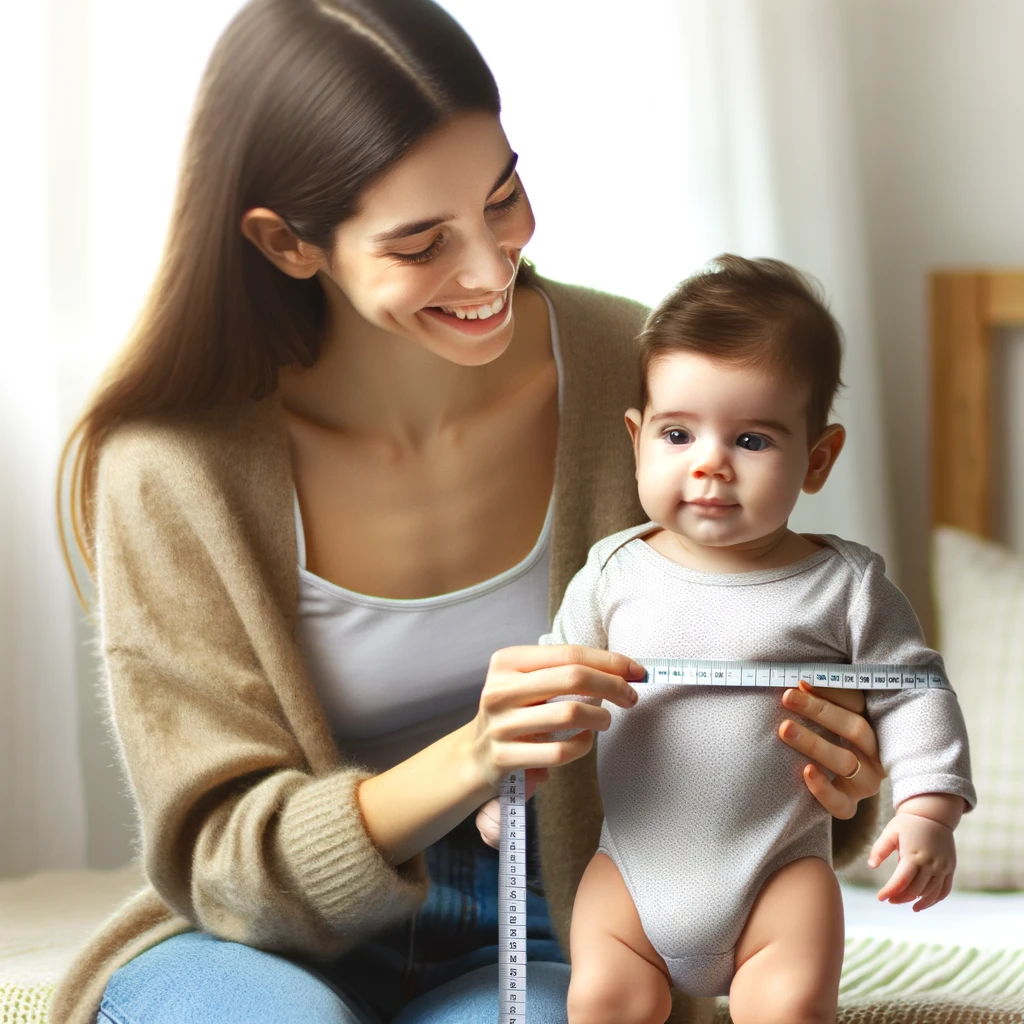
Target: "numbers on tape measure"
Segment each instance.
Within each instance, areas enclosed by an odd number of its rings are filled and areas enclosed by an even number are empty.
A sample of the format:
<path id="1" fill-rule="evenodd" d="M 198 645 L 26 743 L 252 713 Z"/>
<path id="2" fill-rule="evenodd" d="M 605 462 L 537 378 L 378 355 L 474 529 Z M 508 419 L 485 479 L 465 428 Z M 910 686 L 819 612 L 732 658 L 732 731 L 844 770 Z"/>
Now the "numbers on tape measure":
<path id="1" fill-rule="evenodd" d="M 499 1024 L 526 1024 L 527 955 L 526 950 L 526 903 L 527 837 L 525 769 L 504 776 L 500 789 L 499 898 Z"/>
<path id="2" fill-rule="evenodd" d="M 943 674 L 922 666 L 875 664 L 785 663 L 656 658 L 635 658 L 647 670 L 649 683 L 701 686 L 771 687 L 794 688 L 802 679 L 818 687 L 876 690 L 950 688 Z"/>

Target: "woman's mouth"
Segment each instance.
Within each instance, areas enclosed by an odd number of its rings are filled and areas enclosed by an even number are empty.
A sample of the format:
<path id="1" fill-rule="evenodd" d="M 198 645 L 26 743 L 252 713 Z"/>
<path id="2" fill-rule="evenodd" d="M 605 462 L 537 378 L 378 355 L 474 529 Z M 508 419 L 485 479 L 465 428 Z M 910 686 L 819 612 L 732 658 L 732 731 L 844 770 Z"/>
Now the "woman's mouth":
<path id="1" fill-rule="evenodd" d="M 425 307 L 423 311 L 436 320 L 463 333 L 478 335 L 486 334 L 506 324 L 511 315 L 511 305 L 508 301 L 508 289 L 502 295 L 488 303 L 478 304 L 463 304 L 456 306 L 445 306 Z"/>

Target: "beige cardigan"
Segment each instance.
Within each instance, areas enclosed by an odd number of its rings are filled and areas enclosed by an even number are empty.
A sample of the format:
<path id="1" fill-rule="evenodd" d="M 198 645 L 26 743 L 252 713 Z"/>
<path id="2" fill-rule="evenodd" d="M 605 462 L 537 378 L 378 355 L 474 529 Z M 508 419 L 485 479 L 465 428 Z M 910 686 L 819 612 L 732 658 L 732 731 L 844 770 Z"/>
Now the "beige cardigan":
<path id="1" fill-rule="evenodd" d="M 428 889 L 421 855 L 395 868 L 380 855 L 365 833 L 353 792 L 365 774 L 341 761 L 297 646 L 297 560 L 289 453 L 278 401 L 271 400 L 122 426 L 104 448 L 98 480 L 97 547 L 99 606 L 111 716 L 139 813 L 141 853 L 150 885 L 119 910 L 89 943 L 57 988 L 51 1008 L 51 1024 L 92 1024 L 109 976 L 123 963 L 169 936 L 195 928 L 258 947 L 319 959 L 336 958 L 370 935 L 413 915 Z M 637 400 L 639 377 L 632 341 L 646 311 L 638 303 L 538 279 L 555 306 L 564 366 L 564 393 L 557 452 L 550 602 L 551 613 L 595 540 L 646 518 L 636 500 L 631 451 L 621 415 Z M 592 755 L 553 773 L 537 797 L 542 866 L 554 924 L 564 949 L 577 881 L 598 840 L 601 812 Z M 877 807 L 865 801 L 854 824 L 836 823 L 839 859 L 860 848 Z M 697 1005 L 680 999 L 675 1020 L 694 1020 Z"/>

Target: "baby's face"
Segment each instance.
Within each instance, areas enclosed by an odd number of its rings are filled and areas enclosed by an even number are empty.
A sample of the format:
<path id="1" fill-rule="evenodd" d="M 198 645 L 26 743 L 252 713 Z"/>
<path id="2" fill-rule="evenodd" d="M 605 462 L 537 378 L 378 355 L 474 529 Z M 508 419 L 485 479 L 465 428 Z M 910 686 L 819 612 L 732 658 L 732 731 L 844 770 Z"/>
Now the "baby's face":
<path id="1" fill-rule="evenodd" d="M 808 389 L 736 364 L 716 362 L 694 353 L 673 353 L 652 363 L 648 377 L 649 402 L 638 431 L 633 427 L 639 498 L 649 517 L 661 526 L 701 546 L 741 548 L 762 539 L 785 526 L 803 486 L 810 463 L 806 413 Z"/>

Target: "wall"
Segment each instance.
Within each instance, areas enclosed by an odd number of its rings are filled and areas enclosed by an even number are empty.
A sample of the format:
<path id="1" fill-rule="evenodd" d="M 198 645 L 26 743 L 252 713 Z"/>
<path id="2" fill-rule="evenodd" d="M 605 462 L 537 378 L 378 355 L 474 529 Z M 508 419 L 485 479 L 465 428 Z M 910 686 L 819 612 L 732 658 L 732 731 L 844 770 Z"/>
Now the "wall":
<path id="1" fill-rule="evenodd" d="M 902 571 L 900 581 L 923 619 L 930 618 L 927 588 L 930 455 L 927 272 L 934 267 L 1024 266 L 1024 5 L 1018 0 L 845 0 L 860 150 L 877 334 L 881 350 L 886 434 L 889 440 L 890 476 L 896 497 L 895 530 Z M 1005 424 L 1004 467 L 1017 466 L 1012 485 L 1003 490 L 1003 535 L 1024 553 L 1024 425 L 1017 400 L 1017 413 Z M 1024 396 L 1024 337 L 1001 354 L 1000 396 Z"/>

